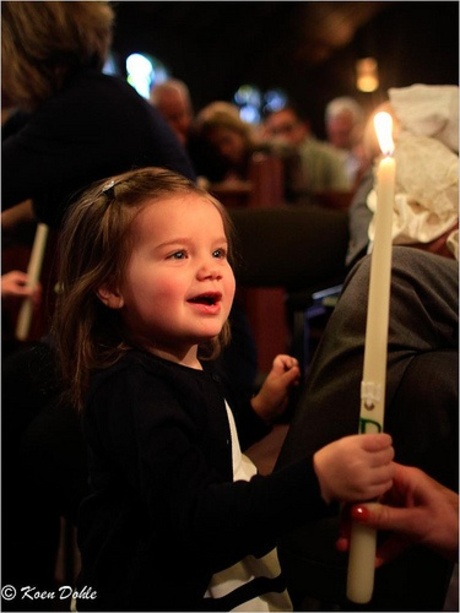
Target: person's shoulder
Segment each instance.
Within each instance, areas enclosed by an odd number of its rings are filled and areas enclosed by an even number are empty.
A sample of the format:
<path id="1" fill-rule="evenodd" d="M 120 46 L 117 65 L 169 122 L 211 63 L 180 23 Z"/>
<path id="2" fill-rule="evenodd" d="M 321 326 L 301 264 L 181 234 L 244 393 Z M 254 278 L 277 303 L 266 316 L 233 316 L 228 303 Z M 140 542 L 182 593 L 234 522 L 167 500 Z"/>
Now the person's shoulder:
<path id="1" fill-rule="evenodd" d="M 316 150 L 326 156 L 342 161 L 345 159 L 343 153 L 331 144 L 326 141 L 314 138 L 314 146 Z"/>
<path id="2" fill-rule="evenodd" d="M 32 125 L 40 125 L 45 121 L 51 130 L 56 125 L 58 130 L 68 127 L 65 132 L 74 128 L 78 131 L 87 131 L 87 125 L 94 129 L 98 126 L 112 121 L 114 116 L 119 116 L 122 112 L 126 118 L 126 109 L 146 109 L 144 99 L 127 83 L 120 78 L 102 73 L 95 70 L 85 70 L 72 75 L 67 81 L 62 89 L 43 102 L 39 108 L 33 114 L 30 123 Z M 136 111 L 136 116 L 140 115 Z"/>
<path id="3" fill-rule="evenodd" d="M 119 76 L 106 74 L 98 71 L 82 71 L 69 81 L 68 85 L 62 92 L 62 100 L 72 100 L 77 99 L 82 101 L 82 105 L 86 108 L 96 108 L 102 105 L 109 114 L 112 111 L 123 110 L 123 104 L 129 104 L 130 108 L 142 109 L 149 114 L 152 107 L 127 81 Z"/>
<path id="4" fill-rule="evenodd" d="M 135 92 L 134 88 L 118 75 L 110 75 L 97 70 L 81 70 L 83 71 L 76 72 L 68 81 L 63 91 L 70 90 L 77 88 L 89 88 L 92 90 L 107 89 L 105 88 L 118 89 Z"/>

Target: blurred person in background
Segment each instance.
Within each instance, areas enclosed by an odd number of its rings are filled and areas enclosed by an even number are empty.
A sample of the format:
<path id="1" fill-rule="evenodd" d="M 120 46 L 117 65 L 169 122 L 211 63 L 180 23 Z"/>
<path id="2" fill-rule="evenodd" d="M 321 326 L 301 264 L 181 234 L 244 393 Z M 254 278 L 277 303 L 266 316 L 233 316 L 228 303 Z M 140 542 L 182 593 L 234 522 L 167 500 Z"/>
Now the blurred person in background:
<path id="1" fill-rule="evenodd" d="M 363 145 L 362 141 L 365 124 L 365 115 L 364 110 L 358 102 L 352 97 L 336 97 L 327 104 L 325 112 L 325 124 L 327 140 L 343 156 L 347 175 L 352 185 L 357 187 L 361 178 L 370 165 L 370 160 Z"/>
<path id="2" fill-rule="evenodd" d="M 250 160 L 252 155 L 257 149 L 257 144 L 250 124 L 241 119 L 237 105 L 222 101 L 215 101 L 206 106 L 198 113 L 194 122 L 194 133 L 197 139 L 197 154 L 200 145 L 210 158 L 197 160 L 198 167 L 197 172 L 213 182 L 218 182 L 236 180 L 244 180 L 248 178 Z"/>
<path id="3" fill-rule="evenodd" d="M 2 210 L 8 209 L 28 199 L 32 200 L 36 219 L 57 228 L 68 204 L 82 189 L 94 181 L 133 167 L 154 165 L 170 168 L 190 178 L 195 176 L 189 160 L 161 115 L 124 80 L 104 73 L 103 69 L 109 53 L 115 16 L 114 11 L 109 2 L 4 2 L 2 6 L 2 94 L 4 102 L 10 107 L 28 113 L 28 121 L 2 142 Z"/>
<path id="4" fill-rule="evenodd" d="M 226 170 L 227 162 L 217 154 L 215 149 L 207 139 L 202 137 L 195 118 L 190 89 L 184 81 L 172 78 L 152 86 L 150 93 L 150 101 L 170 126 L 181 144 L 186 150 L 197 175 L 197 180 L 202 187 L 207 188 L 210 181 L 221 180 Z"/>
<path id="5" fill-rule="evenodd" d="M 312 132 L 309 121 L 303 118 L 294 106 L 290 105 L 268 114 L 264 121 L 264 128 L 265 138 L 276 146 L 282 146 L 290 148 L 297 153 L 297 170 L 292 172 L 290 190 L 293 200 L 300 204 L 308 204 L 313 200 L 316 193 L 327 191 L 348 191 L 351 187 L 351 183 L 345 171 L 343 159 L 332 146 L 317 139 Z"/>
<path id="6" fill-rule="evenodd" d="M 155 108 L 159 111 L 173 130 L 180 141 L 186 147 L 194 115 L 193 107 L 188 86 L 183 81 L 176 79 L 169 79 L 153 86 L 150 92 L 150 101 Z"/>

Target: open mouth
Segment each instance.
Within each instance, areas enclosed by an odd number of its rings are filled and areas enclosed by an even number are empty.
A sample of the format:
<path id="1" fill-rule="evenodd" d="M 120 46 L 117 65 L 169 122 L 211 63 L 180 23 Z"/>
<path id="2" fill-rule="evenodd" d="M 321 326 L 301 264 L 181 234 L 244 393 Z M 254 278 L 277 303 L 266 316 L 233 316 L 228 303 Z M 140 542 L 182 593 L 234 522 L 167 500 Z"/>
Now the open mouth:
<path id="1" fill-rule="evenodd" d="M 189 302 L 196 304 L 202 304 L 208 306 L 212 306 L 218 303 L 221 299 L 221 293 L 205 293 L 189 299 Z"/>

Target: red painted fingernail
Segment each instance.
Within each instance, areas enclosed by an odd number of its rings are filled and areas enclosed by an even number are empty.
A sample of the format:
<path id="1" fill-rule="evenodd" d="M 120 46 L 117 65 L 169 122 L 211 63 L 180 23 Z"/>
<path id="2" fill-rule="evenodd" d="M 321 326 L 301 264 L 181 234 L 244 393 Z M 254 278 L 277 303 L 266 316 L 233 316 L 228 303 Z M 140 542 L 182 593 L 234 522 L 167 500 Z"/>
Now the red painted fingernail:
<path id="1" fill-rule="evenodd" d="M 365 507 L 361 506 L 354 506 L 351 510 L 351 515 L 352 519 L 362 522 L 366 522 L 369 518 L 370 514 L 369 510 Z"/>

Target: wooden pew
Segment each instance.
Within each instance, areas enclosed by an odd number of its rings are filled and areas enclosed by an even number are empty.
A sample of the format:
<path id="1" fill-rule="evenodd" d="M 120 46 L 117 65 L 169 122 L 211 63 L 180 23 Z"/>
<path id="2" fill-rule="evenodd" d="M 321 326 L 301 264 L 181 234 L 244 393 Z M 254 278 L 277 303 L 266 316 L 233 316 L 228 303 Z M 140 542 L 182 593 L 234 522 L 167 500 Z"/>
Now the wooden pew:
<path id="1" fill-rule="evenodd" d="M 262 377 L 269 372 L 274 357 L 279 353 L 285 353 L 289 345 L 289 330 L 285 305 L 285 289 L 281 287 L 266 287 L 262 286 L 239 286 L 238 290 L 237 299 L 241 301 L 247 315 L 257 349 L 259 370 Z M 284 204 L 284 171 L 281 159 L 277 156 L 264 153 L 255 153 L 250 161 L 249 177 L 248 181 L 234 181 L 210 186 L 210 192 L 214 195 L 228 208 L 241 208 L 276 207 Z M 256 242 L 261 239 L 256 228 L 252 239 Z"/>

